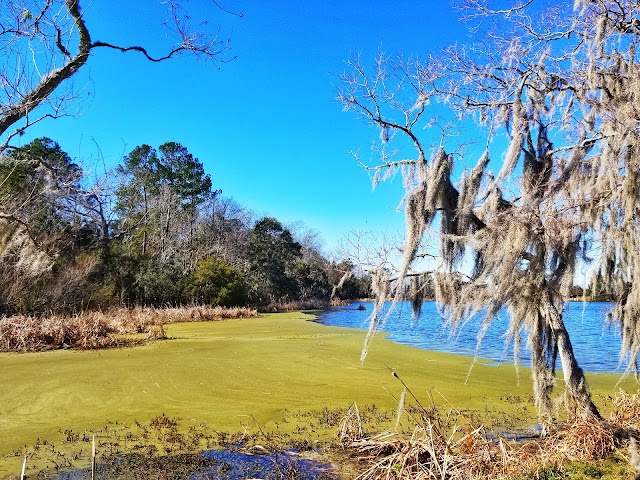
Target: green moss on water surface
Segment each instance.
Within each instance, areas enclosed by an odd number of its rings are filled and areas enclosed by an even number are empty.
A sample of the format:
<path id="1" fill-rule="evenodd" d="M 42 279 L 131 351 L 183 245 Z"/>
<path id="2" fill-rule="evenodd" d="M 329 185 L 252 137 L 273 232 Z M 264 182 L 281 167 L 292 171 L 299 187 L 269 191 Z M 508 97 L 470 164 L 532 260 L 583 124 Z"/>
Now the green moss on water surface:
<path id="1" fill-rule="evenodd" d="M 261 433 L 270 432 L 312 440 L 326 439 L 334 435 L 338 416 L 355 401 L 381 427 L 389 427 L 403 386 L 389 372 L 393 368 L 423 405 L 456 410 L 459 421 L 485 424 L 489 429 L 508 430 L 535 425 L 536 414 L 531 401 L 531 383 L 529 370 L 521 367 L 519 378 L 511 365 L 487 366 L 480 361 L 467 379 L 471 361 L 468 357 L 421 350 L 396 344 L 379 336 L 370 348 L 367 360 L 361 365 L 359 358 L 365 332 L 358 330 L 323 326 L 309 321 L 311 315 L 295 312 L 263 316 L 259 318 L 218 322 L 173 324 L 167 327 L 167 339 L 132 348 L 88 351 L 63 350 L 28 354 L 0 354 L 0 479 L 8 472 L 19 472 L 23 455 L 38 442 L 57 443 L 65 441 L 65 432 L 97 432 L 109 425 L 130 426 L 149 422 L 160 415 L 179 418 L 184 430 L 206 424 L 211 431 Z M 596 399 L 614 394 L 618 375 L 596 375 L 588 377 Z M 630 378 L 620 386 L 630 389 L 636 386 Z"/>

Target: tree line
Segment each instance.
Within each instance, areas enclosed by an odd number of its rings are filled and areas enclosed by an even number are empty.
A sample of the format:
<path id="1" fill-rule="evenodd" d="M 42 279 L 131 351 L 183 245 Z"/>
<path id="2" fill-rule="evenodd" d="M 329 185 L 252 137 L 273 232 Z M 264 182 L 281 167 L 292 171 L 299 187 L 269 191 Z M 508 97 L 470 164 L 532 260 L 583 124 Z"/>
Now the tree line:
<path id="1" fill-rule="evenodd" d="M 368 278 L 352 276 L 353 264 L 329 260 L 321 251 L 316 235 L 293 231 L 274 217 L 256 218 L 252 212 L 216 190 L 201 162 L 179 143 L 167 142 L 157 148 L 147 145 L 138 146 L 123 158 L 109 181 L 91 181 L 80 166 L 50 138 L 39 138 L 24 146 L 7 150 L 0 159 L 0 313 L 6 314 L 54 311 L 73 312 L 85 309 L 143 305 L 148 306 L 207 304 L 226 306 L 265 306 L 302 302 L 327 303 L 332 296 L 340 299 L 368 297 Z"/>

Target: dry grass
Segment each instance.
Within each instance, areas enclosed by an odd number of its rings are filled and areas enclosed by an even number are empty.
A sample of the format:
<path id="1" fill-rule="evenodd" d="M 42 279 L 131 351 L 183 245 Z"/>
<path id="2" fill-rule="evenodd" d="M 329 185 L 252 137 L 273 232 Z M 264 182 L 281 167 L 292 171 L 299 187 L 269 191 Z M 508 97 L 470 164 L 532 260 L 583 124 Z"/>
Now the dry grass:
<path id="1" fill-rule="evenodd" d="M 357 441 L 361 440 L 364 436 L 361 417 L 356 402 L 349 409 L 347 413 L 340 420 L 338 424 L 337 436 L 341 444 L 344 445 L 352 444 Z"/>
<path id="2" fill-rule="evenodd" d="M 164 325 L 171 323 L 195 321 L 211 321 L 230 318 L 245 318 L 258 316 L 255 310 L 241 307 L 233 308 L 195 306 L 189 307 L 160 309 L 139 307 L 131 309 L 121 308 L 105 312 L 89 311 L 73 316 L 54 315 L 43 317 L 22 316 L 0 317 L 0 351 L 18 352 L 41 351 L 59 348 L 91 349 L 122 346 L 136 344 L 164 337 Z"/>
<path id="3" fill-rule="evenodd" d="M 420 415 L 412 414 L 412 420 L 416 426 L 409 432 L 389 432 L 366 438 L 351 434 L 358 430 L 352 411 L 339 423 L 346 426 L 340 430 L 350 441 L 349 447 L 362 467 L 358 480 L 407 479 L 419 480 L 426 479 L 456 480 L 537 477 L 540 471 L 550 468 L 561 469 L 572 462 L 592 462 L 606 459 L 615 454 L 622 454 L 625 458 L 630 439 L 640 431 L 640 393 L 631 394 L 621 391 L 615 400 L 616 409 L 609 422 L 583 420 L 554 427 L 542 438 L 524 442 L 508 441 L 503 438 L 489 440 L 483 427 L 462 426 L 457 421 L 446 434 L 441 430 L 442 420 L 438 412 L 421 409 Z"/>
<path id="4" fill-rule="evenodd" d="M 319 310 L 326 309 L 331 303 L 323 299 L 306 299 L 308 300 L 293 301 L 289 302 L 271 303 L 266 306 L 261 308 L 261 311 L 272 313 L 296 311 L 297 310 Z"/>
<path id="5" fill-rule="evenodd" d="M 621 390 L 614 400 L 614 405 L 615 409 L 610 418 L 610 422 L 625 430 L 631 431 L 640 429 L 640 391 L 633 394 L 630 394 L 622 390 Z"/>

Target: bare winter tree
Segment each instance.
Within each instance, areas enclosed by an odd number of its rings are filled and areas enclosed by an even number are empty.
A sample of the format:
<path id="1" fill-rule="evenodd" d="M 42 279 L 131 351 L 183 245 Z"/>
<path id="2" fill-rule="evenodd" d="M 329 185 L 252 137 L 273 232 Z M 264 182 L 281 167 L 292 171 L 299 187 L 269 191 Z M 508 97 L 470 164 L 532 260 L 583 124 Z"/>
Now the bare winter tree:
<path id="1" fill-rule="evenodd" d="M 379 295 L 398 299 L 405 277 L 418 273 L 417 262 L 425 248 L 424 235 L 434 229 L 440 238 L 439 264 L 432 271 L 437 301 L 456 326 L 472 315 L 483 314 L 486 327 L 504 307 L 510 316 L 509 336 L 513 339 L 516 359 L 520 343 L 520 332 L 527 332 L 531 350 L 535 400 L 543 423 L 549 422 L 557 358 L 562 364 L 566 403 L 579 418 L 600 417 L 590 397 L 584 374 L 576 359 L 561 315 L 582 262 L 595 261 L 593 272 L 605 279 L 615 293 L 616 303 L 611 315 L 623 328 L 622 356 L 634 370 L 640 347 L 640 231 L 637 218 L 640 207 L 640 69 L 637 53 L 640 36 L 640 5 L 633 0 L 562 1 L 544 9 L 536 0 L 525 1 L 507 10 L 493 9 L 490 0 L 468 0 L 462 5 L 465 18 L 474 28 L 476 43 L 450 46 L 439 54 L 423 60 L 392 59 L 380 54 L 371 70 L 356 58 L 342 80 L 338 96 L 343 106 L 380 130 L 380 144 L 376 145 L 377 161 L 366 168 L 374 170 L 377 180 L 392 171 L 402 171 L 405 186 L 406 238 L 396 283 L 381 274 L 377 282 Z M 450 124 L 481 137 L 481 148 L 460 149 L 460 136 L 451 136 Z M 457 168 L 453 160 L 471 168 Z"/>
<path id="2" fill-rule="evenodd" d="M 219 62 L 227 61 L 228 39 L 218 39 L 215 34 L 208 34 L 205 25 L 194 25 L 178 0 L 165 1 L 168 11 L 165 26 L 176 43 L 167 46 L 166 51 L 156 54 L 139 45 L 121 45 L 94 39 L 91 34 L 91 29 L 78 0 L 6 0 L 0 6 L 0 47 L 3 53 L 0 65 L 0 150 L 7 147 L 14 136 L 22 134 L 26 128 L 47 118 L 55 118 L 65 115 L 76 96 L 70 81 L 98 49 L 113 49 L 124 52 L 134 52 L 153 62 L 160 62 L 180 55 L 189 54 L 201 59 Z"/>

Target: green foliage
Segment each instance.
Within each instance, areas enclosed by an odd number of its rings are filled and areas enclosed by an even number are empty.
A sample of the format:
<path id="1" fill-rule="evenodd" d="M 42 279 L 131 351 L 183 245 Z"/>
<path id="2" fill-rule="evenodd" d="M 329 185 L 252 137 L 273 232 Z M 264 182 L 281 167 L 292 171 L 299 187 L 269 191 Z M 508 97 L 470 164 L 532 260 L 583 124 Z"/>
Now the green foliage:
<path id="1" fill-rule="evenodd" d="M 25 225 L 36 241 L 41 241 L 41 237 L 78 228 L 82 222 L 77 210 L 73 208 L 78 202 L 78 193 L 82 170 L 56 142 L 43 136 L 20 148 L 14 149 L 7 157 L 0 157 L 0 197 L 3 205 L 21 222 Z"/>
<path id="2" fill-rule="evenodd" d="M 348 260 L 344 260 L 336 264 L 332 264 L 329 273 L 330 284 L 338 286 L 342 279 L 342 284 L 334 293 L 335 297 L 341 300 L 350 300 L 368 298 L 372 297 L 371 286 L 371 277 L 368 275 L 364 275 L 357 272 L 354 264 Z M 344 275 L 348 273 L 350 274 L 347 278 L 343 280 Z"/>
<path id="3" fill-rule="evenodd" d="M 146 211 L 151 201 L 150 197 L 159 195 L 163 187 L 169 187 L 179 200 L 182 207 L 188 209 L 195 208 L 204 202 L 211 195 L 216 195 L 220 191 L 212 192 L 212 182 L 210 176 L 204 172 L 204 168 L 201 162 L 190 154 L 187 149 L 178 143 L 168 142 L 159 147 L 160 154 L 152 147 L 145 144 L 137 147 L 128 155 L 124 158 L 124 162 L 117 170 L 126 180 L 117 192 L 117 210 L 124 214 L 134 211 Z"/>
<path id="4" fill-rule="evenodd" d="M 136 276 L 136 295 L 137 303 L 141 303 L 145 305 L 163 306 L 180 304 L 184 303 L 180 281 L 181 275 L 177 270 L 166 265 L 160 265 L 156 262 L 148 261 L 142 264 L 142 267 Z"/>
<path id="5" fill-rule="evenodd" d="M 28 182 L 28 178 L 33 166 L 26 162 L 18 162 L 15 158 L 9 157 L 0 157 L 0 195 L 5 196 L 18 194 L 24 190 Z"/>
<path id="6" fill-rule="evenodd" d="M 176 194 L 181 200 L 182 208 L 195 208 L 204 202 L 211 194 L 216 195 L 221 191 L 212 192 L 212 184 L 210 176 L 204 172 L 203 166 L 198 159 L 189 153 L 187 149 L 178 143 L 172 142 L 167 142 L 159 147 L 160 153 L 159 172 L 162 176 L 162 180 L 172 186 Z"/>
<path id="7" fill-rule="evenodd" d="M 263 303 L 289 301 L 299 298 L 299 286 L 295 276 L 298 261 L 301 257 L 301 245 L 293 240 L 292 233 L 276 219 L 271 217 L 266 217 L 259 220 L 254 227 L 248 243 L 248 258 L 253 282 L 254 294 L 258 302 Z"/>
<path id="8" fill-rule="evenodd" d="M 613 293 L 613 286 L 606 282 L 602 274 L 598 272 L 594 277 L 591 284 L 585 290 L 585 294 L 589 295 L 592 301 L 615 301 L 615 296 Z"/>
<path id="9" fill-rule="evenodd" d="M 215 257 L 211 257 L 199 262 L 196 268 L 186 281 L 185 289 L 188 293 L 195 303 L 205 303 L 223 306 L 242 306 L 246 304 L 247 300 L 247 288 L 245 282 L 237 271 L 225 262 Z"/>
<path id="10" fill-rule="evenodd" d="M 329 265 L 310 235 L 299 242 L 292 232 L 273 217 L 262 218 L 252 226 L 251 214 L 230 199 L 221 200 L 201 162 L 179 143 L 167 142 L 157 148 L 143 144 L 131 150 L 117 169 L 118 177 L 106 179 L 102 191 L 83 186 L 83 172 L 55 141 L 41 138 L 0 158 L 0 210 L 16 215 L 16 224 L 0 226 L 0 313 L 26 313 L 50 310 L 72 311 L 121 305 L 181 305 L 192 302 L 227 306 L 278 303 L 312 300 L 328 300 L 334 282 Z M 22 240 L 47 257 L 46 270 L 35 276 L 24 275 L 15 267 L 22 261 L 13 252 L 3 257 L 2 248 L 21 227 Z"/>
<path id="11" fill-rule="evenodd" d="M 46 137 L 41 137 L 34 140 L 25 146 L 12 150 L 8 158 L 14 162 L 20 163 L 28 167 L 27 175 L 35 174 L 37 176 L 39 171 L 38 167 L 42 166 L 50 173 L 51 177 L 57 181 L 59 185 L 64 183 L 73 184 L 77 182 L 81 175 L 81 170 L 78 165 L 73 162 L 67 153 L 63 151 L 59 144 L 51 139 Z"/>
<path id="12" fill-rule="evenodd" d="M 90 302 L 92 278 L 101 260 L 94 250 L 101 231 L 89 215 L 96 197 L 88 194 L 82 187 L 82 170 L 54 140 L 42 137 L 0 158 L 0 211 L 3 215 L 0 227 L 0 312 L 7 313 L 19 312 L 28 313 L 50 310 L 73 311 L 86 307 Z"/>
<path id="13" fill-rule="evenodd" d="M 321 299 L 328 298 L 331 293 L 331 286 L 329 282 L 327 273 L 320 265 L 313 263 L 299 262 L 293 272 L 297 280 L 300 297 L 301 300 L 314 299 Z"/>

